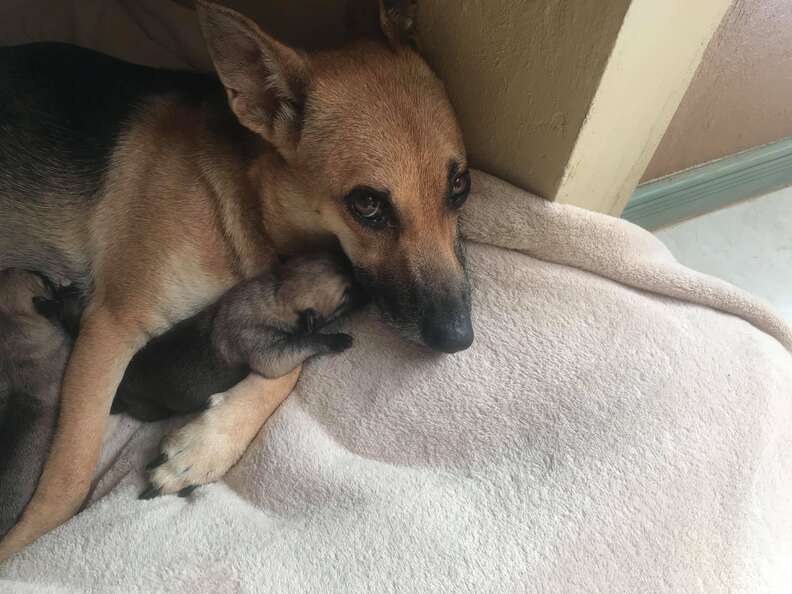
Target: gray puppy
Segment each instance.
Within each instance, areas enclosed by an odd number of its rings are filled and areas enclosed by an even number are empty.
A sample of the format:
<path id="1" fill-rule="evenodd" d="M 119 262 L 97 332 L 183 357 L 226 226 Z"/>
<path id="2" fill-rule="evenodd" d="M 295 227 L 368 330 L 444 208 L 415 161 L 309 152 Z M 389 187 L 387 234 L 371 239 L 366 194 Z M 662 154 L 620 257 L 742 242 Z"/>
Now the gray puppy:
<path id="1" fill-rule="evenodd" d="M 352 345 L 352 337 L 346 334 L 327 334 L 316 332 L 323 326 L 362 303 L 366 299 L 353 283 L 349 265 L 330 255 L 292 258 L 274 269 L 231 289 L 219 301 L 149 342 L 132 360 L 116 393 L 111 413 L 124 412 L 144 421 L 153 421 L 177 413 L 195 412 L 207 408 L 211 395 L 229 390 L 252 371 L 269 378 L 281 377 L 313 356 L 344 351 Z"/>
<path id="2" fill-rule="evenodd" d="M 11 528 L 27 503 L 35 488 L 48 452 L 48 448 L 55 426 L 62 377 L 73 343 L 73 332 L 79 316 L 74 303 L 66 305 L 57 299 L 53 288 L 36 274 L 16 269 L 0 270 L 0 538 Z"/>

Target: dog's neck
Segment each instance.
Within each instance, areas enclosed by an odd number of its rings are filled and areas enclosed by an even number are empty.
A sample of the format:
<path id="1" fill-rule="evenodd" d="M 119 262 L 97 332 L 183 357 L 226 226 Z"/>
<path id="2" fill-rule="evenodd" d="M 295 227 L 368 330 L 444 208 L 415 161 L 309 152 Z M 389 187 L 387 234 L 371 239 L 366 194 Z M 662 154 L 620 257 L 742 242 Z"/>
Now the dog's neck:
<path id="1" fill-rule="evenodd" d="M 243 278 L 251 278 L 271 266 L 278 255 L 290 255 L 333 248 L 338 245 L 332 235 L 322 229 L 322 220 L 316 209 L 316 197 L 310 194 L 310 184 L 301 178 L 275 148 L 237 122 L 224 102 L 211 104 L 213 118 L 222 121 L 223 125 L 204 128 L 202 136 L 203 151 L 198 164 L 201 177 L 207 185 L 210 196 L 219 215 L 220 224 L 237 274 Z"/>
<path id="2" fill-rule="evenodd" d="M 251 164 L 248 174 L 251 186 L 258 191 L 258 197 L 261 208 L 261 222 L 264 233 L 272 243 L 279 254 L 287 255 L 334 248 L 337 243 L 332 235 L 323 229 L 321 216 L 316 207 L 317 202 L 316 197 L 311 195 L 303 180 L 275 150 L 270 148 Z"/>

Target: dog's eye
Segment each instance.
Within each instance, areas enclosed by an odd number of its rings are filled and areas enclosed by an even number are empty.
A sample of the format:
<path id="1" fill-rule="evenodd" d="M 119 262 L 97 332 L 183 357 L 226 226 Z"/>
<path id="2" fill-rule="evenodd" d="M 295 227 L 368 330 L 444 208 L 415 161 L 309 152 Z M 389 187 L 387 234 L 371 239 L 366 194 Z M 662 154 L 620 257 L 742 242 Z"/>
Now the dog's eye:
<path id="1" fill-rule="evenodd" d="M 365 225 L 376 228 L 381 228 L 393 224 L 393 220 L 387 200 L 377 191 L 366 188 L 360 188 L 351 192 L 347 197 L 347 203 L 348 207 L 357 220 Z"/>
<path id="2" fill-rule="evenodd" d="M 467 198 L 470 188 L 470 175 L 468 171 L 464 171 L 453 178 L 450 185 L 450 204 L 452 208 L 460 208 Z"/>
<path id="3" fill-rule="evenodd" d="M 353 204 L 356 214 L 362 218 L 367 219 L 375 219 L 382 216 L 382 205 L 379 199 L 369 194 L 363 194 L 355 198 Z"/>

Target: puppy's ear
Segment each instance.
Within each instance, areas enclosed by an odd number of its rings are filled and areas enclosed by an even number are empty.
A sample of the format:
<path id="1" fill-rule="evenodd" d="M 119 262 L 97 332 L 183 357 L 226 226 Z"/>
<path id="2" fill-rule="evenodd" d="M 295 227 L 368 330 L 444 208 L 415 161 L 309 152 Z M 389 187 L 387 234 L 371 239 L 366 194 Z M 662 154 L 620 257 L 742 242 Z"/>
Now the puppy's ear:
<path id="1" fill-rule="evenodd" d="M 197 11 L 203 34 L 218 74 L 226 90 L 231 108 L 243 125 L 262 136 L 287 157 L 293 152 L 299 141 L 307 88 L 309 83 L 309 70 L 307 60 L 297 52 L 267 35 L 251 20 L 230 9 L 202 0 L 197 3 Z"/>
<path id="2" fill-rule="evenodd" d="M 381 29 L 391 47 L 397 49 L 402 46 L 417 47 L 417 29 L 416 25 L 417 7 L 417 0 L 379 0 L 379 17 Z"/>

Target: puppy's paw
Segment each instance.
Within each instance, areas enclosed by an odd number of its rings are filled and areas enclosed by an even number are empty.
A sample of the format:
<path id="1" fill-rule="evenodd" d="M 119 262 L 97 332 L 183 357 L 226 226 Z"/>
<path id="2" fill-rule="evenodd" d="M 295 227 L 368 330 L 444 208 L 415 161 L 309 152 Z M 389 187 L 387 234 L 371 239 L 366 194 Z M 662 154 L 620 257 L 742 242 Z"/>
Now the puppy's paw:
<path id="1" fill-rule="evenodd" d="M 161 443 L 158 457 L 149 464 L 149 485 L 139 498 L 146 499 L 162 494 L 178 493 L 183 496 L 188 495 L 196 486 L 213 482 L 221 478 L 240 458 L 247 444 L 240 444 L 234 434 L 233 417 L 225 413 L 225 409 L 215 404 L 182 428 L 166 436 Z"/>
<path id="2" fill-rule="evenodd" d="M 353 345 L 354 341 L 353 336 L 343 333 L 337 333 L 333 334 L 327 334 L 321 335 L 324 343 L 331 353 L 338 353 L 346 351 Z"/>
<path id="3" fill-rule="evenodd" d="M 298 333 L 309 334 L 313 333 L 318 328 L 320 320 L 320 315 L 314 308 L 309 308 L 299 312 L 298 318 L 297 331 Z"/>

